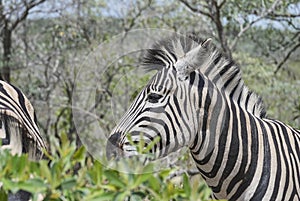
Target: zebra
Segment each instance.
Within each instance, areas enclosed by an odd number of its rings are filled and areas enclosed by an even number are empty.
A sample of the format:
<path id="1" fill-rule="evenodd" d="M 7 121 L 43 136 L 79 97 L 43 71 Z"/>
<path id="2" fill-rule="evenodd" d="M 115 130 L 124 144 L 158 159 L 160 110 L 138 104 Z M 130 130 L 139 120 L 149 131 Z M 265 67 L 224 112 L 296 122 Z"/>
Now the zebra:
<path id="1" fill-rule="evenodd" d="M 33 107 L 30 102 L 20 89 L 10 84 L 0 80 L 0 141 L 1 149 L 9 149 L 14 156 L 15 154 L 19 155 L 23 153 L 27 153 L 30 160 L 37 160 L 41 159 L 43 155 L 43 151 L 47 149 L 45 142 L 41 136 L 37 124 L 37 120 L 35 112 Z M 32 195 L 24 190 L 20 190 L 15 193 L 9 193 L 8 197 L 8 201 L 28 201 Z M 0 185 L 1 188 L 1 182 Z"/>
<path id="2" fill-rule="evenodd" d="M 157 158 L 161 158 L 187 145 L 198 169 L 203 178 L 211 189 L 215 199 L 241 200 L 300 200 L 300 131 L 293 128 L 279 121 L 267 117 L 261 98 L 247 88 L 242 79 L 240 68 L 232 59 L 228 59 L 209 39 L 204 40 L 194 36 L 183 36 L 179 34 L 157 42 L 144 56 L 143 65 L 147 70 L 157 70 L 156 74 L 150 79 L 148 83 L 140 92 L 109 136 L 106 148 L 106 154 L 108 159 L 138 155 L 137 149 L 132 142 L 137 143 L 143 138 L 146 146 L 159 136 L 159 140 L 150 151 Z"/>
<path id="3" fill-rule="evenodd" d="M 14 86 L 1 80 L 0 81 L 0 129 L 1 149 L 9 149 L 12 154 L 17 154 L 28 153 L 28 157 L 32 160 L 36 160 L 41 159 L 44 148 L 46 151 L 46 146 L 45 142 L 41 136 L 37 125 L 37 121 L 35 112 L 30 102 L 27 98 L 21 91 L 21 90 Z"/>

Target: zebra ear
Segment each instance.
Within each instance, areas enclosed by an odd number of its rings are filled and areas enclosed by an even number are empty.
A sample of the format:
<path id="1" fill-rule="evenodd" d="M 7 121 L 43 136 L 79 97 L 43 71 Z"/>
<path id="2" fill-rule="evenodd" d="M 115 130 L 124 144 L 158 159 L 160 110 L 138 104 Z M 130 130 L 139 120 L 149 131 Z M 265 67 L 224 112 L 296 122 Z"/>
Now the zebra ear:
<path id="1" fill-rule="evenodd" d="M 201 45 L 202 47 L 206 48 L 211 44 L 212 38 L 208 38 L 202 42 Z"/>
<path id="2" fill-rule="evenodd" d="M 185 57 L 184 57 L 180 59 L 175 63 L 175 65 L 174 66 L 177 72 L 177 76 L 180 81 L 183 81 L 187 79 L 191 71 L 195 70 L 194 69 L 190 67 L 188 62 L 187 61 Z"/>
<path id="3" fill-rule="evenodd" d="M 189 74 L 202 66 L 206 61 L 209 56 L 210 52 L 208 49 L 211 43 L 212 39 L 208 38 L 209 39 L 204 40 L 201 44 L 187 52 L 184 56 L 178 59 L 174 66 L 176 67 L 178 78 L 181 80 L 185 80 L 188 78 Z"/>

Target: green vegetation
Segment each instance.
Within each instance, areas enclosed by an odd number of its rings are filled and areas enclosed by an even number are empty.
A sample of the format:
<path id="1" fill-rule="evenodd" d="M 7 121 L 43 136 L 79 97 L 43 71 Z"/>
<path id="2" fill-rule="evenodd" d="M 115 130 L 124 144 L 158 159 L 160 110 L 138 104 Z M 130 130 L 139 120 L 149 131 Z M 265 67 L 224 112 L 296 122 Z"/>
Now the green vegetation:
<path id="1" fill-rule="evenodd" d="M 80 200 L 89 201 L 114 200 L 118 201 L 129 200 L 153 200 L 157 201 L 180 200 L 207 200 L 210 194 L 210 190 L 202 180 L 196 178 L 190 181 L 186 173 L 183 173 L 179 182 L 174 178 L 170 178 L 170 175 L 178 170 L 178 168 L 173 168 L 154 173 L 154 166 L 150 163 L 144 166 L 136 166 L 145 174 L 133 174 L 121 173 L 115 170 L 109 169 L 104 166 L 98 161 L 88 155 L 84 147 L 76 148 L 75 143 L 68 140 L 66 135 L 62 135 L 58 144 L 58 139 L 52 139 L 56 145 L 52 153 L 47 153 L 48 160 L 44 160 L 33 162 L 28 160 L 27 155 L 17 156 L 11 156 L 8 151 L 0 151 L 0 167 L 2 171 L 0 173 L 0 181 L 2 184 L 0 191 L 0 196 L 1 200 L 5 200 L 9 192 L 15 193 L 19 190 L 24 190 L 32 193 L 34 201 L 41 197 L 46 201 L 76 201 Z"/>

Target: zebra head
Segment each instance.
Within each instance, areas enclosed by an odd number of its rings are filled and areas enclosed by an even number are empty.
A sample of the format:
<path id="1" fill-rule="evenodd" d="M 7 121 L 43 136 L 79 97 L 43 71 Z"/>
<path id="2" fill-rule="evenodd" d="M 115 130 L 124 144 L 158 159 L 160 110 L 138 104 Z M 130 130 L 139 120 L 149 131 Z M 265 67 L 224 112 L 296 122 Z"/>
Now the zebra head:
<path id="1" fill-rule="evenodd" d="M 197 39 L 196 41 L 191 38 L 175 36 L 176 37 L 159 42 L 151 49 L 147 53 L 144 59 L 144 66 L 148 69 L 154 69 L 158 71 L 150 80 L 146 86 L 142 89 L 118 124 L 113 130 L 108 140 L 106 152 L 109 159 L 120 156 L 130 156 L 138 154 L 136 148 L 133 144 L 139 143 L 142 139 L 146 146 L 155 139 L 159 138 L 150 151 L 156 158 L 165 156 L 185 146 L 192 146 L 196 134 L 198 130 L 198 122 L 201 111 L 199 104 L 199 86 L 204 87 L 204 78 L 196 69 L 201 65 L 205 65 L 211 53 L 209 50 L 210 43 L 210 39 L 205 40 Z"/>

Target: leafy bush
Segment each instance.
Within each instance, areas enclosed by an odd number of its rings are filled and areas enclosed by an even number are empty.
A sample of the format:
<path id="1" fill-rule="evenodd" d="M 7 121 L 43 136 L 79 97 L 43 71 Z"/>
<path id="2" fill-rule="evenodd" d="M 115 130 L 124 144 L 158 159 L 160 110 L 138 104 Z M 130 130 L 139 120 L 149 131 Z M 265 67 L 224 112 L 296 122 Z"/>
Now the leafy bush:
<path id="1" fill-rule="evenodd" d="M 207 200 L 210 195 L 210 189 L 206 185 L 203 180 L 198 180 L 191 182 L 187 174 L 183 174 L 177 182 L 170 178 L 171 174 L 178 169 L 170 169 L 159 172 L 153 173 L 153 165 L 149 164 L 142 167 L 143 171 L 152 173 L 140 174 L 125 174 L 105 167 L 98 161 L 89 156 L 83 146 L 77 149 L 75 143 L 71 142 L 67 139 L 66 135 L 62 135 L 60 144 L 56 139 L 55 148 L 51 153 L 46 153 L 48 160 L 35 161 L 29 161 L 27 155 L 13 156 L 7 151 L 0 151 L 0 170 L 0 181 L 2 184 L 0 191 L 0 200 L 6 200 L 8 193 L 15 193 L 20 190 L 24 190 L 30 192 L 33 196 L 32 200 L 35 201 L 39 199 L 38 197 L 43 197 L 43 200 L 60 201 L 67 200 L 65 201 L 81 200 L 90 201 L 113 200 L 190 200 Z"/>

